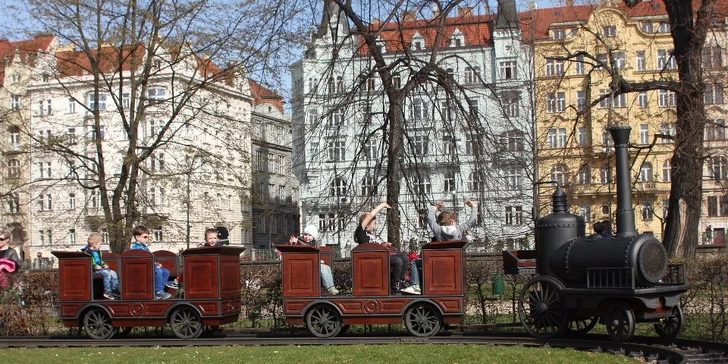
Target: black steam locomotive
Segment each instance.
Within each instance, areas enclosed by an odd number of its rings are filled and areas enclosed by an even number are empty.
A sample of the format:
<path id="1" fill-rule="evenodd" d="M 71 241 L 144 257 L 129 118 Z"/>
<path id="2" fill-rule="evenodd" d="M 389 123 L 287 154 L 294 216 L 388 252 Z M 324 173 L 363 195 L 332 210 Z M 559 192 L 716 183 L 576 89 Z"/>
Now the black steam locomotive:
<path id="1" fill-rule="evenodd" d="M 553 337 L 569 331 L 581 334 L 587 333 L 598 323 L 604 324 L 611 339 L 617 341 L 628 341 L 634 336 L 636 322 L 653 322 L 659 337 L 669 340 L 677 337 L 682 326 L 683 316 L 679 303 L 681 295 L 689 288 L 682 265 L 669 265 L 664 245 L 651 234 L 635 234 L 635 214 L 632 205 L 628 145 L 631 128 L 627 126 L 614 126 L 608 128 L 615 143 L 617 189 L 616 236 L 585 236 L 585 223 L 582 217 L 568 213 L 566 193 L 558 186 L 553 196 L 553 213 L 537 220 L 535 228 L 536 250 L 504 251 L 504 271 L 509 274 L 538 274 L 524 285 L 518 303 L 518 313 L 523 326 L 533 337 L 546 338 Z"/>

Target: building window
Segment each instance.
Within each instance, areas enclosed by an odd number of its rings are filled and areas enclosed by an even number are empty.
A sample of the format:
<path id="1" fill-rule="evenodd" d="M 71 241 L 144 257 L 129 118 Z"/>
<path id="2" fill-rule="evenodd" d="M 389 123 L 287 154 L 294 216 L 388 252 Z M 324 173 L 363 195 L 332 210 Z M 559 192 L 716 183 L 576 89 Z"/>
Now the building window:
<path id="1" fill-rule="evenodd" d="M 370 139 L 369 139 L 364 142 L 363 147 L 364 157 L 369 160 L 373 160 L 378 158 L 379 157 L 378 152 L 378 139 L 377 141 Z"/>
<path id="2" fill-rule="evenodd" d="M 11 159 L 9 160 L 8 161 L 8 178 L 16 178 L 20 177 L 20 161 L 17 159 Z"/>
<path id="3" fill-rule="evenodd" d="M 343 178 L 337 177 L 331 182 L 330 195 L 333 196 L 345 196 L 347 193 L 347 186 L 346 182 Z"/>
<path id="4" fill-rule="evenodd" d="M 659 97 L 658 98 L 658 103 L 659 107 L 663 108 L 666 107 L 674 107 L 676 104 L 676 97 L 675 92 L 667 90 L 659 90 L 658 93 Z"/>
<path id="5" fill-rule="evenodd" d="M 721 140 L 725 140 L 725 119 L 718 119 L 707 122 L 705 128 L 705 141 Z"/>
<path id="6" fill-rule="evenodd" d="M 412 139 L 412 143 L 414 155 L 419 156 L 427 156 L 429 151 L 429 140 L 427 136 L 423 135 L 415 135 Z"/>
<path id="7" fill-rule="evenodd" d="M 160 226 L 152 230 L 152 233 L 153 239 L 155 242 L 159 242 L 163 241 L 163 232 Z"/>
<path id="8" fill-rule="evenodd" d="M 75 210 L 76 208 L 76 198 L 75 193 L 69 193 L 68 198 L 69 196 L 69 210 Z"/>
<path id="9" fill-rule="evenodd" d="M 511 80 L 517 78 L 516 69 L 516 61 L 505 61 L 499 63 L 499 71 L 500 79 L 505 80 Z"/>
<path id="10" fill-rule="evenodd" d="M 548 93 L 548 102 L 547 111 L 550 113 L 563 112 L 566 107 L 565 96 L 565 92 L 558 92 L 554 93 Z"/>
<path id="11" fill-rule="evenodd" d="M 523 225 L 523 211 L 522 206 L 505 206 L 505 225 Z"/>
<path id="12" fill-rule="evenodd" d="M 668 33 L 671 31 L 671 27 L 669 23 L 667 22 L 660 22 L 658 28 L 658 33 Z"/>
<path id="13" fill-rule="evenodd" d="M 586 185 L 591 184 L 591 175 L 589 166 L 584 165 L 580 168 L 578 176 L 579 182 L 579 184 Z"/>
<path id="14" fill-rule="evenodd" d="M 517 130 L 514 130 L 501 134 L 500 138 L 500 142 L 504 149 L 513 152 L 524 151 L 524 142 L 523 133 Z"/>
<path id="15" fill-rule="evenodd" d="M 147 91 L 147 96 L 148 102 L 150 105 L 160 103 L 165 101 L 166 97 L 166 92 L 165 88 L 159 87 L 150 87 Z"/>
<path id="16" fill-rule="evenodd" d="M 505 185 L 506 189 L 513 190 L 517 190 L 521 188 L 522 182 L 522 169 L 517 167 L 509 167 L 504 170 Z"/>
<path id="17" fill-rule="evenodd" d="M 647 67 L 646 66 L 646 52 L 644 51 L 637 51 L 636 54 L 636 65 L 637 71 L 646 71 Z"/>
<path id="18" fill-rule="evenodd" d="M 589 144 L 588 133 L 587 128 L 583 127 L 579 127 L 578 130 L 578 140 L 579 146 L 583 147 L 587 147 Z"/>
<path id="19" fill-rule="evenodd" d="M 612 176 L 612 171 L 610 167 L 608 166 L 602 166 L 600 169 L 600 183 L 603 184 L 613 183 Z"/>
<path id="20" fill-rule="evenodd" d="M 648 107 L 648 96 L 646 91 L 642 91 L 638 93 L 638 104 L 640 108 L 644 109 Z"/>
<path id="21" fill-rule="evenodd" d="M 346 158 L 346 150 L 345 139 L 341 138 L 329 138 L 328 143 L 328 162 L 335 162 L 344 161 Z"/>
<path id="22" fill-rule="evenodd" d="M 478 99 L 474 98 L 468 98 L 468 104 L 470 109 L 471 115 L 477 117 L 479 113 L 479 103 Z"/>
<path id="23" fill-rule="evenodd" d="M 720 47 L 714 46 L 709 47 L 704 47 L 702 51 L 702 65 L 704 69 L 717 69 L 722 67 L 722 51 Z"/>
<path id="24" fill-rule="evenodd" d="M 642 220 L 645 221 L 652 221 L 654 216 L 654 212 L 652 204 L 652 202 L 643 202 L 641 209 Z"/>
<path id="25" fill-rule="evenodd" d="M 52 165 L 50 161 L 45 161 L 47 162 L 39 162 L 37 163 L 39 172 L 39 178 L 41 179 L 45 179 L 52 178 Z"/>
<path id="26" fill-rule="evenodd" d="M 624 52 L 617 52 L 613 53 L 613 67 L 617 69 L 624 69 L 626 65 L 626 56 Z"/>
<path id="27" fill-rule="evenodd" d="M 75 245 L 76 243 L 76 233 L 75 229 L 69 229 L 68 232 L 68 244 L 71 245 Z"/>
<path id="28" fill-rule="evenodd" d="M 428 176 L 422 175 L 424 176 L 415 177 L 414 180 L 415 193 L 420 194 L 427 194 L 431 193 L 431 184 L 430 180 Z"/>
<path id="29" fill-rule="evenodd" d="M 662 181 L 665 182 L 671 182 L 671 161 L 668 159 L 663 162 L 662 171 Z"/>
<path id="30" fill-rule="evenodd" d="M 11 95 L 11 109 L 14 110 L 19 110 L 22 106 L 22 100 L 20 95 L 13 95 L 15 94 Z"/>
<path id="31" fill-rule="evenodd" d="M 361 186 L 361 195 L 366 197 L 371 196 L 375 196 L 377 193 L 376 182 L 374 177 L 365 177 L 362 179 Z"/>
<path id="32" fill-rule="evenodd" d="M 673 50 L 668 50 L 660 49 L 657 54 L 658 62 L 658 70 L 664 70 L 662 69 L 672 70 L 677 69 L 677 64 L 675 59 L 673 55 Z"/>
<path id="33" fill-rule="evenodd" d="M 452 136 L 450 135 L 447 135 L 443 136 L 443 155 L 453 155 L 455 152 L 455 143 Z"/>
<path id="34" fill-rule="evenodd" d="M 642 182 L 652 182 L 654 179 L 652 164 L 648 162 L 644 162 L 640 170 L 640 174 L 639 181 Z"/>
<path id="35" fill-rule="evenodd" d="M 551 178 L 552 182 L 556 182 L 558 186 L 565 186 L 569 184 L 568 177 L 568 169 L 566 165 L 560 164 L 555 166 L 551 170 Z"/>
<path id="36" fill-rule="evenodd" d="M 10 128 L 10 143 L 12 150 L 17 151 L 20 149 L 20 132 L 19 128 L 15 127 L 11 127 L 13 128 Z"/>
<path id="37" fill-rule="evenodd" d="M 552 128 L 548 130 L 549 146 L 551 148 L 566 148 L 567 134 L 566 128 Z"/>
<path id="38" fill-rule="evenodd" d="M 712 175 L 712 179 L 719 180 L 723 180 L 728 179 L 728 159 L 725 157 L 712 157 L 709 161 L 711 168 Z"/>
<path id="39" fill-rule="evenodd" d="M 585 110 L 587 106 L 586 93 L 586 92 L 582 90 L 583 91 L 577 91 L 577 111 L 581 112 Z"/>
<path id="40" fill-rule="evenodd" d="M 474 191 L 475 192 L 480 191 L 484 191 L 484 184 L 476 172 L 471 172 L 469 175 L 468 186 L 470 191 Z"/>
<path id="41" fill-rule="evenodd" d="M 19 213 L 19 207 L 20 201 L 18 192 L 13 192 L 15 193 L 9 193 L 7 196 L 7 210 L 9 214 L 15 214 Z"/>
<path id="42" fill-rule="evenodd" d="M 443 188 L 444 192 L 454 192 L 456 189 L 456 185 L 455 174 L 452 172 L 446 172 L 444 175 Z"/>
<path id="43" fill-rule="evenodd" d="M 616 37 L 616 35 L 617 29 L 615 25 L 608 25 L 603 27 L 603 35 L 606 37 Z"/>
<path id="44" fill-rule="evenodd" d="M 91 190 L 88 205 L 89 203 L 89 208 L 95 209 L 98 208 L 99 204 L 99 195 L 97 190 Z"/>
<path id="45" fill-rule="evenodd" d="M 503 108 L 504 114 L 507 117 L 519 117 L 519 96 L 517 92 L 501 92 L 501 100 Z"/>
<path id="46" fill-rule="evenodd" d="M 549 58 L 546 61 L 546 76 L 552 77 L 555 76 L 564 76 L 564 60 L 556 60 Z"/>
<path id="47" fill-rule="evenodd" d="M 156 152 L 158 153 L 153 153 L 150 157 L 150 171 L 163 171 L 164 169 L 164 154 L 160 152 Z"/>
<path id="48" fill-rule="evenodd" d="M 566 29 L 555 29 L 557 30 L 553 30 L 553 32 L 552 39 L 557 40 L 564 40 L 566 37 Z"/>
<path id="49" fill-rule="evenodd" d="M 649 128 L 647 124 L 640 124 L 640 143 L 643 144 L 648 144 L 650 143 L 649 136 Z"/>
<path id="50" fill-rule="evenodd" d="M 581 205 L 579 209 L 579 215 L 584 218 L 585 223 L 589 223 L 592 221 L 591 216 L 591 206 L 589 205 Z"/>
<path id="51" fill-rule="evenodd" d="M 724 104 L 724 88 L 722 83 L 714 83 L 712 84 L 706 84 L 706 87 L 704 95 L 704 102 L 706 105 L 719 104 Z"/>
<path id="52" fill-rule="evenodd" d="M 608 89 L 599 89 L 600 98 L 604 97 L 599 103 L 599 108 L 608 108 L 612 106 L 616 108 L 623 108 L 627 107 L 626 96 L 624 93 L 616 95 L 612 97 L 605 97 L 609 95 L 613 92 Z"/>
<path id="53" fill-rule="evenodd" d="M 661 132 L 662 136 L 661 139 L 661 143 L 665 144 L 666 143 L 671 143 L 674 141 L 675 129 L 675 124 L 671 123 L 662 123 L 661 126 Z"/>
<path id="54" fill-rule="evenodd" d="M 583 54 L 578 56 L 576 57 L 575 66 L 575 74 L 578 75 L 582 75 L 586 72 L 584 67 L 585 63 Z"/>
<path id="55" fill-rule="evenodd" d="M 412 103 L 412 118 L 415 120 L 428 120 L 428 110 L 427 103 L 423 102 L 423 100 L 419 98 L 415 98 Z"/>
<path id="56" fill-rule="evenodd" d="M 101 111 L 105 110 L 106 106 L 106 95 L 104 94 L 99 94 L 98 97 L 98 102 L 97 104 L 96 99 L 93 93 L 92 93 L 88 95 L 88 108 L 92 111 L 96 110 L 97 105 L 98 106 L 98 110 Z"/>
<path id="57" fill-rule="evenodd" d="M 44 194 L 46 195 L 41 194 L 38 198 L 39 204 L 39 210 L 42 211 L 52 211 L 53 204 L 52 203 L 52 196 L 49 194 Z"/>
<path id="58" fill-rule="evenodd" d="M 654 32 L 654 28 L 653 23 L 649 22 L 644 22 L 641 24 L 641 28 L 643 32 L 648 33 L 652 33 Z"/>
<path id="59" fill-rule="evenodd" d="M 480 82 L 480 68 L 476 66 L 472 67 L 466 67 L 464 73 L 464 83 L 467 84 L 475 84 Z"/>

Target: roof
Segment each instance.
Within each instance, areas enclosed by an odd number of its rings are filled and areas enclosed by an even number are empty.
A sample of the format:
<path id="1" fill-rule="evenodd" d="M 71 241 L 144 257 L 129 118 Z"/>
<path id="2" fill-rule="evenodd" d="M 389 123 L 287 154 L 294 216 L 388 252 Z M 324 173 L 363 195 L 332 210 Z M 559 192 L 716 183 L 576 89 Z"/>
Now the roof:
<path id="1" fill-rule="evenodd" d="M 549 38 L 549 29 L 555 25 L 573 22 L 585 22 L 594 11 L 604 7 L 604 5 L 591 5 L 565 6 L 531 10 L 518 13 L 524 41 L 543 39 Z M 411 46 L 413 36 L 418 33 L 422 36 L 425 42 L 425 48 L 432 48 L 438 31 L 440 18 L 436 17 L 432 19 L 418 19 L 399 22 L 375 23 L 370 26 L 370 31 L 375 32 L 381 30 L 381 39 L 386 41 L 386 51 L 391 52 L 400 51 Z M 449 47 L 450 38 L 456 29 L 460 30 L 465 38 L 465 46 L 482 46 L 492 44 L 492 37 L 493 27 L 497 17 L 496 13 L 488 15 L 472 15 L 456 16 L 445 19 L 440 47 Z M 631 8 L 627 7 L 622 0 L 613 0 L 616 8 L 625 13 L 628 17 L 633 18 L 668 15 L 663 0 L 644 1 Z M 728 0 L 716 0 L 715 10 L 718 21 L 723 21 L 724 17 L 728 12 Z M 363 55 L 368 53 L 367 45 L 363 44 L 358 54 Z M 693 0 L 693 8 L 697 10 L 702 0 Z"/>
<path id="2" fill-rule="evenodd" d="M 284 112 L 283 100 L 283 96 L 280 95 L 268 89 L 257 82 L 253 80 L 249 80 L 250 89 L 254 99 L 253 104 L 254 106 L 266 103 L 272 104 L 274 106 L 282 113 Z"/>
<path id="3" fill-rule="evenodd" d="M 27 61 L 30 65 L 34 64 L 36 53 L 39 51 L 47 51 L 54 39 L 54 35 L 45 34 L 34 36 L 34 39 L 14 42 L 11 42 L 6 39 L 0 40 L 0 84 L 4 84 L 5 70 L 6 65 L 14 61 L 16 50 L 22 61 Z"/>

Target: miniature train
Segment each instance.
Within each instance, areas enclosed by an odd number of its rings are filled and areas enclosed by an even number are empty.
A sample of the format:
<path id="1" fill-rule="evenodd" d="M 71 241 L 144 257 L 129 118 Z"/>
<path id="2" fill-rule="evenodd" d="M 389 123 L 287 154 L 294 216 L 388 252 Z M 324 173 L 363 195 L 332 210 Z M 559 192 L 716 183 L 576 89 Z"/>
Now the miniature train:
<path id="1" fill-rule="evenodd" d="M 465 258 L 464 251 L 467 241 L 457 241 L 430 242 L 422 247 L 421 295 L 390 295 L 390 251 L 386 246 L 372 243 L 358 245 L 351 251 L 352 277 L 352 294 L 327 295 L 320 283 L 320 261 L 331 266 L 333 249 L 325 247 L 319 248 L 297 245 L 280 245 L 276 247 L 282 252 L 283 308 L 287 322 L 292 325 L 305 325 L 314 336 L 323 338 L 332 337 L 345 332 L 351 324 L 404 324 L 410 334 L 420 337 L 428 337 L 437 334 L 446 324 L 461 324 L 465 313 L 467 284 L 465 278 Z"/>
<path id="2" fill-rule="evenodd" d="M 608 129 L 615 143 L 617 190 L 616 236 L 585 236 L 584 218 L 567 213 L 566 193 L 558 186 L 553 196 L 553 213 L 536 221 L 536 250 L 503 251 L 504 272 L 508 274 L 539 274 L 524 285 L 518 303 L 518 314 L 525 329 L 534 337 L 545 338 L 553 337 L 568 331 L 586 334 L 599 322 L 605 325 L 611 340 L 628 341 L 634 336 L 636 322 L 653 322 L 658 335 L 666 340 L 676 338 L 682 326 L 683 316 L 679 303 L 681 295 L 689 288 L 682 265 L 668 264 L 668 257 L 663 244 L 650 234 L 637 234 L 635 230 L 635 217 L 632 204 L 628 147 L 630 126 L 613 126 Z"/>
<path id="3" fill-rule="evenodd" d="M 82 327 L 88 336 L 95 339 L 108 339 L 118 333 L 123 333 L 134 327 L 145 326 L 159 327 L 169 325 L 176 336 L 183 339 L 198 338 L 205 330 L 238 320 L 241 307 L 240 261 L 239 256 L 245 249 L 238 247 L 221 246 L 189 249 L 181 253 L 181 257 L 169 251 L 159 251 L 152 253 L 142 250 L 130 250 L 120 254 L 106 253 L 103 260 L 119 275 L 121 299 L 111 300 L 103 298 L 103 283 L 99 274 L 93 274 L 89 256 L 81 252 L 52 251 L 59 261 L 59 291 L 60 317 L 65 327 Z M 177 277 L 182 283 L 183 293 L 171 288 L 172 299 L 155 300 L 153 267 L 156 260 L 170 270 L 171 278 Z"/>

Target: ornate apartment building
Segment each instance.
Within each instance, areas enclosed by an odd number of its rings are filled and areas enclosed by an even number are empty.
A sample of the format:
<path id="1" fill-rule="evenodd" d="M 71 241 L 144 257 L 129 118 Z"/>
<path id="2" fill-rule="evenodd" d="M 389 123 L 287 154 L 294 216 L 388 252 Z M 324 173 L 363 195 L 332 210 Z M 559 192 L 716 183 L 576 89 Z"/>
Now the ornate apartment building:
<path id="1" fill-rule="evenodd" d="M 98 232 L 107 237 L 98 185 L 103 182 L 111 191 L 118 181 L 120 166 L 130 142 L 130 135 L 135 135 L 138 146 L 133 155 L 140 157 L 151 151 L 133 182 L 137 188 L 138 221 L 153 229 L 153 250 L 193 247 L 202 242 L 204 228 L 223 225 L 229 228 L 232 244 L 252 245 L 252 215 L 250 199 L 250 166 L 252 95 L 247 77 L 239 72 L 212 79 L 209 75 L 224 72 L 211 61 L 190 56 L 183 59 L 184 48 L 153 55 L 153 73 L 143 94 L 131 97 L 128 90 L 117 86 L 130 81 L 135 59 L 133 54 L 122 67 L 115 67 L 113 62 L 101 62 L 105 77 L 113 81 L 94 88 L 88 58 L 81 51 L 58 46 L 53 37 L 33 39 L 32 50 L 43 50 L 36 56 L 21 51 L 6 57 L 3 93 L 4 122 L 3 151 L 5 155 L 4 187 L 17 185 L 17 195 L 5 194 L 3 226 L 14 229 L 14 236 L 23 237 L 26 255 L 35 257 L 38 251 L 47 257 L 50 250 L 74 250 L 83 247 L 90 232 Z M 145 112 L 134 134 L 129 122 L 140 109 Z M 99 179 L 101 164 L 106 172 L 105 179 Z M 102 52 L 116 54 L 114 48 L 103 48 Z M 99 113 L 99 126 L 95 125 L 95 110 Z M 103 161 L 99 160 L 98 147 L 103 151 Z M 44 47 L 35 44 L 42 40 Z"/>
<path id="2" fill-rule="evenodd" d="M 298 182 L 292 171 L 292 133 L 290 115 L 284 114 L 283 97 L 251 80 L 251 90 L 255 98 L 251 124 L 252 160 L 252 209 L 254 218 L 253 223 L 253 246 L 257 251 L 267 253 L 260 256 L 264 258 L 274 253 L 276 244 L 287 244 L 291 235 L 296 235 L 300 232 L 299 223 L 300 217 L 298 203 Z"/>
<path id="3" fill-rule="evenodd" d="M 470 212 L 464 209 L 464 200 L 471 199 L 479 203 L 480 218 L 470 237 L 481 250 L 498 249 L 524 241 L 531 231 L 533 156 L 533 116 L 531 107 L 533 91 L 530 48 L 522 42 L 522 32 L 514 1 L 503 1 L 504 6 L 494 15 L 485 10 L 478 16 L 473 8 L 462 8 L 455 14 L 431 14 L 431 18 L 419 18 L 413 13 L 404 12 L 397 22 L 385 23 L 373 19 L 370 28 L 380 31 L 377 44 L 394 75 L 390 89 L 399 92 L 420 71 L 418 63 L 434 57 L 438 67 L 446 72 L 450 85 L 457 85 L 463 97 L 453 100 L 434 82 L 425 82 L 407 92 L 401 111 L 404 122 L 404 150 L 400 159 L 403 169 L 398 209 L 401 215 L 401 242 L 419 244 L 430 239 L 425 217 L 430 206 L 440 200 L 460 214 L 460 221 L 466 221 Z M 354 246 L 353 235 L 360 213 L 373 208 L 386 199 L 388 106 L 387 90 L 373 68 L 372 58 L 360 35 L 351 29 L 337 6 L 327 0 L 322 22 L 312 34 L 304 58 L 291 66 L 293 90 L 294 170 L 300 181 L 302 222 L 319 226 L 323 243 L 336 246 L 344 256 Z M 377 224 L 379 236 L 387 240 L 384 217 Z M 436 45 L 437 34 L 444 36 Z M 437 22 L 444 17 L 441 27 Z"/>
<path id="4" fill-rule="evenodd" d="M 662 1 L 644 1 L 633 8 L 627 8 L 619 1 L 608 1 L 598 5 L 585 5 L 533 10 L 521 15 L 533 25 L 529 30 L 533 39 L 536 82 L 538 160 L 539 181 L 557 181 L 568 194 L 573 213 L 582 215 L 589 224 L 604 219 L 613 220 L 616 212 L 613 150 L 612 141 L 605 129 L 608 124 L 615 123 L 632 126 L 631 143 L 632 174 L 634 183 L 633 198 L 637 218 L 636 227 L 640 232 L 650 232 L 660 239 L 664 228 L 670 185 L 670 177 L 676 114 L 675 93 L 665 90 L 654 90 L 615 95 L 610 93 L 610 73 L 619 74 L 627 82 L 678 80 L 677 65 L 672 55 L 673 44 L 668 17 Z M 704 204 L 700 231 L 707 231 L 702 243 L 724 243 L 728 211 L 728 196 L 725 189 L 727 160 L 726 156 L 725 120 L 728 112 L 724 86 L 726 79 L 725 61 L 726 27 L 725 19 L 716 17 L 703 51 L 703 63 L 706 86 L 704 101 L 708 118 L 704 139 L 710 155 L 706 160 L 703 185 Z M 542 188 L 539 198 L 542 213 L 550 213 L 550 195 L 554 188 Z"/>

